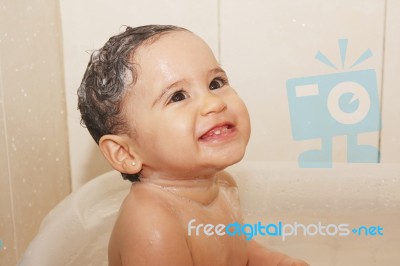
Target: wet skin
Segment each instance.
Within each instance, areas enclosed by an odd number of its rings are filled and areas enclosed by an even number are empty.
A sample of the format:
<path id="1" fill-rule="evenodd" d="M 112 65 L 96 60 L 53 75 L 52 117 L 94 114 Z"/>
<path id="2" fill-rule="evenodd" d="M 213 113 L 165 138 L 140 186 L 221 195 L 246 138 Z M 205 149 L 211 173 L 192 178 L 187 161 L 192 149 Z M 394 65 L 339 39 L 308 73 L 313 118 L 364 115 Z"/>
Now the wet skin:
<path id="1" fill-rule="evenodd" d="M 133 133 L 121 135 L 106 135 L 100 141 L 100 148 L 115 169 L 127 173 L 141 172 L 141 181 L 133 184 L 130 192 L 122 206 L 110 240 L 109 249 L 109 265 L 289 265 L 302 265 L 282 254 L 268 251 L 253 241 L 246 241 L 244 236 L 225 236 L 188 235 L 187 225 L 190 220 L 195 219 L 197 223 L 226 224 L 241 220 L 238 192 L 234 179 L 222 170 L 242 159 L 250 136 L 250 119 L 245 105 L 229 83 L 226 73 L 218 63 L 209 47 L 198 36 L 186 31 L 176 31 L 164 35 L 154 42 L 139 47 L 132 60 L 137 68 L 138 79 L 128 92 L 123 102 L 123 112 Z"/>

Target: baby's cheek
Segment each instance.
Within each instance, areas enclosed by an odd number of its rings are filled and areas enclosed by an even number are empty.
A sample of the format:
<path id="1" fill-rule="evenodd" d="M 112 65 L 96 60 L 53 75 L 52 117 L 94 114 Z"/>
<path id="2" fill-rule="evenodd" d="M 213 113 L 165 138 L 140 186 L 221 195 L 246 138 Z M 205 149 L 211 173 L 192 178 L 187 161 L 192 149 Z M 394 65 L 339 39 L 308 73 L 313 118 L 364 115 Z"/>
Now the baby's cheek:
<path id="1" fill-rule="evenodd" d="M 236 113 L 238 117 L 238 119 L 240 123 L 244 128 L 246 131 L 250 132 L 250 119 L 248 110 L 244 103 L 241 100 L 237 102 L 235 106 L 236 106 Z"/>

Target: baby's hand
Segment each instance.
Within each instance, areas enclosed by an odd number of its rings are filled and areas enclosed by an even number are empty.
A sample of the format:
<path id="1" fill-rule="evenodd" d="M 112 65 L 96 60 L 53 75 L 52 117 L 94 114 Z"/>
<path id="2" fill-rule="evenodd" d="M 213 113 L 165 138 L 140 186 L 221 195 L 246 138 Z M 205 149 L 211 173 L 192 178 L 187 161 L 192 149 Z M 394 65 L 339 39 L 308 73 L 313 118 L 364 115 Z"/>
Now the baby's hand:
<path id="1" fill-rule="evenodd" d="M 302 260 L 293 258 L 287 255 L 277 251 L 270 250 L 264 247 L 254 240 L 253 240 L 248 243 L 249 258 L 247 266 L 305 266 L 309 266 L 309 264 Z"/>
<path id="2" fill-rule="evenodd" d="M 287 257 L 280 261 L 277 266 L 309 266 L 309 264 L 304 261 L 299 259 L 295 259 L 290 257 Z"/>

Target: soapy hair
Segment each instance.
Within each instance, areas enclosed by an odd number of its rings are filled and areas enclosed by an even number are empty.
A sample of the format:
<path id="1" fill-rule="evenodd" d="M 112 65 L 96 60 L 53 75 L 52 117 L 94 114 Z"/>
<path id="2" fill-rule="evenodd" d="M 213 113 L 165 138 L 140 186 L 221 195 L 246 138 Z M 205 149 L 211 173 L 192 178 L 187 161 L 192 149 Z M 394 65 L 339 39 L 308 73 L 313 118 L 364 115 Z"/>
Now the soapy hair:
<path id="1" fill-rule="evenodd" d="M 97 144 L 102 136 L 109 134 L 127 134 L 132 135 L 132 130 L 128 125 L 122 112 L 122 108 L 123 100 L 128 88 L 134 85 L 137 79 L 137 73 L 134 62 L 132 62 L 135 52 L 141 46 L 153 43 L 164 34 L 175 31 L 186 30 L 186 29 L 170 25 L 148 25 L 133 28 L 131 27 L 126 27 L 125 31 L 110 38 L 103 47 L 97 50 L 92 53 L 89 62 L 78 91 L 78 108 L 81 114 L 81 124 L 86 127 Z M 124 179 L 132 181 L 139 181 L 140 174 L 129 174 L 121 173 Z"/>

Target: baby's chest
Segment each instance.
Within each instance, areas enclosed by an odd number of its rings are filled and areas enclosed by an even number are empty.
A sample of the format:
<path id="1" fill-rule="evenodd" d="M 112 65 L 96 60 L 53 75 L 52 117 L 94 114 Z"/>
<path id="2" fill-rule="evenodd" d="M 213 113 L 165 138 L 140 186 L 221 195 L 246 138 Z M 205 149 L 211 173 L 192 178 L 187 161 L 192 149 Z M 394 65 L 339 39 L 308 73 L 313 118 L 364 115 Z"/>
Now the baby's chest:
<path id="1" fill-rule="evenodd" d="M 181 222 L 186 226 L 190 221 L 195 220 L 199 223 L 206 225 L 207 224 L 215 224 L 213 225 L 222 224 L 228 224 L 237 222 L 241 223 L 242 221 L 239 199 L 235 191 L 221 189 L 218 198 L 211 204 L 206 206 L 199 204 L 187 202 L 187 203 L 182 202 L 180 214 L 179 214 Z M 205 226 L 206 230 L 212 226 L 210 225 Z"/>
<path id="2" fill-rule="evenodd" d="M 246 265 L 247 257 L 247 245 L 244 236 L 231 235 L 227 231 L 230 225 L 237 223 L 242 223 L 238 198 L 230 193 L 222 192 L 218 199 L 209 206 L 194 206 L 182 212 L 181 219 L 182 224 L 192 255 L 194 261 L 200 261 L 199 265 Z"/>
<path id="3" fill-rule="evenodd" d="M 226 234 L 226 224 L 222 223 L 218 224 L 208 223 L 196 223 L 196 221 L 192 220 L 187 227 L 187 241 L 192 257 L 194 265 L 220 265 L 239 266 L 243 266 L 247 264 L 247 244 L 245 238 L 242 236 Z"/>

